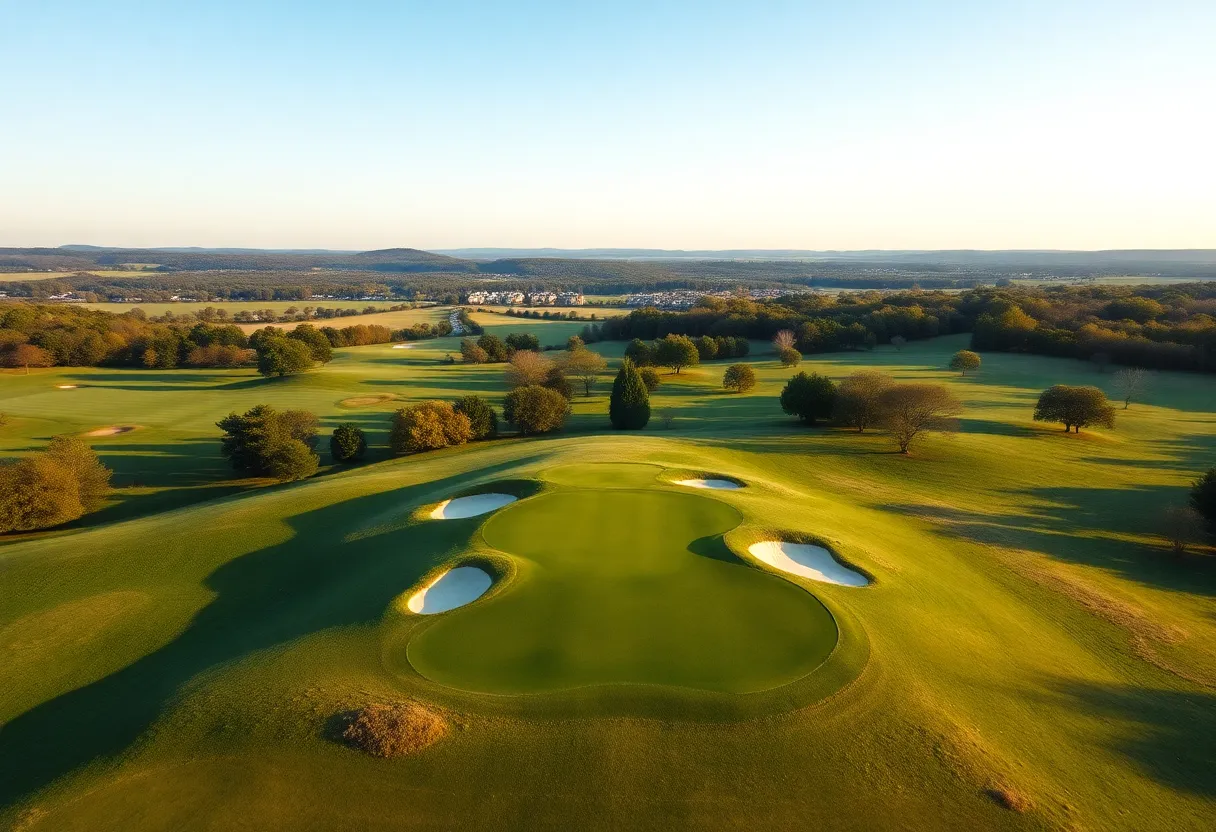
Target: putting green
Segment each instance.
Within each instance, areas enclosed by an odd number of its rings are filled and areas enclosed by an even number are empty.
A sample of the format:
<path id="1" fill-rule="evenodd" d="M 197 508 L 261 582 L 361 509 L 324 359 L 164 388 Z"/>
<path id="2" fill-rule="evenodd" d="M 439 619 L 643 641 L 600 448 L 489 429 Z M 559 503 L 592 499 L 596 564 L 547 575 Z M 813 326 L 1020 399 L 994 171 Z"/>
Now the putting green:
<path id="1" fill-rule="evenodd" d="M 505 694 L 551 691 L 598 684 L 643 683 L 737 693 L 765 690 L 786 684 L 814 670 L 830 653 L 838 637 L 834 620 L 816 598 L 791 583 L 746 566 L 729 551 L 720 536 L 741 522 L 740 514 L 725 503 L 698 495 L 654 490 L 575 489 L 545 494 L 502 510 L 487 521 L 482 534 L 489 545 L 515 556 L 521 565 L 515 579 L 497 598 L 443 615 L 412 638 L 407 653 L 413 668 L 434 681 L 471 691 Z"/>

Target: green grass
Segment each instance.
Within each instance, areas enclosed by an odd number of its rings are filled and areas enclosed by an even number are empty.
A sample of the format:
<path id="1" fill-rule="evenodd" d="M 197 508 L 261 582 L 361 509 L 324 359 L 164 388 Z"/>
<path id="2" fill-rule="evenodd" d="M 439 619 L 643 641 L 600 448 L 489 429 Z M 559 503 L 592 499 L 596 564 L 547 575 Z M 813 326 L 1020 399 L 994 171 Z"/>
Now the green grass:
<path id="1" fill-rule="evenodd" d="M 1079 361 L 986 353 L 981 371 L 962 379 L 944 368 L 964 339 L 946 338 L 890 349 L 809 357 L 802 367 L 839 378 L 860 367 L 949 384 L 966 404 L 960 435 L 928 438 L 905 459 L 886 435 L 800 427 L 781 413 L 775 398 L 792 371 L 757 353 L 758 388 L 743 396 L 720 391 L 722 361 L 665 377 L 652 406 L 676 412 L 674 427 L 621 435 L 606 429 L 606 383 L 582 399 L 565 434 L 529 440 L 505 439 L 390 461 L 383 451 L 388 414 L 398 402 L 474 392 L 502 402 L 502 367 L 440 364 L 457 339 L 392 352 L 387 346 L 340 350 L 330 366 L 285 381 L 264 381 L 247 371 L 58 370 L 0 375 L 1 453 L 26 453 L 59 432 L 138 423 L 133 433 L 93 441 L 122 485 L 112 506 L 75 527 L 0 545 L 0 815 L 30 830 L 112 829 L 737 828 L 1208 830 L 1216 813 L 1216 578 L 1211 555 L 1173 559 L 1158 532 L 1163 509 L 1183 503 L 1190 480 L 1216 462 L 1216 379 L 1160 372 L 1146 401 L 1119 412 L 1117 429 L 1072 436 L 1030 420 L 1035 395 L 1051 383 L 1112 385 L 1110 377 Z M 672 525 L 667 561 L 703 573 L 719 600 L 772 584 L 803 608 L 816 598 L 835 620 L 840 639 L 825 664 L 793 682 L 750 694 L 649 684 L 612 684 L 553 691 L 555 675 L 530 674 L 536 693 L 502 695 L 470 680 L 490 641 L 537 646 L 627 600 L 638 532 Z M 260 402 L 315 410 L 326 427 L 350 418 L 369 428 L 376 447 L 368 464 L 285 487 L 233 482 L 217 453 L 216 419 Z M 617 495 L 685 495 L 662 481 L 695 471 L 739 478 L 747 489 L 686 498 L 729 507 L 741 519 L 721 540 L 738 562 L 689 555 L 688 536 L 723 527 L 672 508 L 658 521 L 641 506 L 591 536 L 595 551 L 626 552 L 605 593 L 566 610 L 539 596 L 511 620 L 477 620 L 517 604 L 542 568 L 577 579 L 597 567 L 568 557 L 578 517 Z M 458 730 L 416 757 L 373 760 L 324 739 L 325 722 L 339 709 L 410 696 L 450 712 Z M 748 543 L 770 536 L 819 538 L 875 579 L 864 590 L 785 580 L 744 558 Z M 473 557 L 501 576 L 484 601 L 435 619 L 402 614 L 401 601 L 437 570 Z M 420 513 L 456 493 L 540 482 L 536 495 L 485 519 L 427 523 Z M 697 625 L 742 634 L 783 614 L 750 606 Z M 473 628 L 484 633 L 458 668 L 422 646 Z M 562 533 L 533 541 L 497 524 L 540 510 Z M 610 668 L 611 656 L 572 654 L 579 672 L 617 681 L 645 676 Z M 1012 788 L 1033 803 L 1025 814 L 1001 808 L 986 790 Z M 425 654 L 459 677 L 446 684 L 402 660 Z M 392 393 L 397 400 L 350 410 L 343 398 Z M 567 325 L 526 321 L 549 342 Z M 747 671 L 751 657 L 728 644 L 722 655 Z M 642 630 L 622 622 L 620 638 L 638 641 Z M 550 511 L 563 494 L 590 498 Z M 595 345 L 615 361 L 623 344 Z"/>
<path id="2" fill-rule="evenodd" d="M 516 583 L 496 599 L 439 618 L 410 641 L 409 661 L 421 674 L 444 684 L 481 692 L 513 694 L 617 683 L 665 685 L 744 693 L 777 687 L 807 674 L 824 661 L 835 643 L 835 627 L 829 614 L 813 597 L 789 583 L 749 568 L 722 543 L 721 536 L 738 525 L 742 517 L 726 503 L 696 495 L 656 490 L 569 489 L 537 496 L 503 510 L 485 524 L 484 539 L 491 548 L 518 557 L 523 565 Z"/>

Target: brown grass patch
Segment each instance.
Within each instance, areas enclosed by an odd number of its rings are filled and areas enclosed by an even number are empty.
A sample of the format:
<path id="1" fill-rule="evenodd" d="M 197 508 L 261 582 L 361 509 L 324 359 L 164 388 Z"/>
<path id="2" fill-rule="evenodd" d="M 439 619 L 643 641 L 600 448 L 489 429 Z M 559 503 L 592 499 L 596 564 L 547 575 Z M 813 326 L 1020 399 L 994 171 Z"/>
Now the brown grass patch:
<path id="1" fill-rule="evenodd" d="M 1024 813 L 1030 810 L 1033 805 L 1032 801 L 1024 794 L 1005 784 L 997 784 L 986 789 L 985 793 L 996 803 L 1006 809 L 1019 813 Z"/>
<path id="2" fill-rule="evenodd" d="M 395 704 L 372 704 L 359 709 L 338 714 L 335 729 L 340 729 L 340 738 L 344 744 L 376 757 L 389 758 L 407 755 L 428 747 L 446 735 L 449 725 L 442 715 L 416 702 L 409 701 Z"/>
<path id="3" fill-rule="evenodd" d="M 349 397 L 339 402 L 339 406 L 350 408 L 356 408 L 372 406 L 395 400 L 397 397 L 393 394 L 378 394 L 372 395 Z"/>

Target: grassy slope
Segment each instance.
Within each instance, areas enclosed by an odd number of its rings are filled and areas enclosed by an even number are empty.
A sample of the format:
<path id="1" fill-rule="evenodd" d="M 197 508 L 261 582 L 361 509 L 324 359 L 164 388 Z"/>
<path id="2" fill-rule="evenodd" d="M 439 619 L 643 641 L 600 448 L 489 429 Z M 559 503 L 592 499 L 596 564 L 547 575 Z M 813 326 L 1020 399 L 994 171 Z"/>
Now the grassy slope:
<path id="1" fill-rule="evenodd" d="M 32 828 L 397 828 L 403 823 L 474 828 L 740 827 L 1201 829 L 1216 813 L 1213 574 L 1207 565 L 1173 563 L 1152 533 L 1162 507 L 1180 502 L 1194 473 L 1216 461 L 1212 379 L 1162 373 L 1148 405 L 1133 405 L 1114 433 L 1069 437 L 1028 420 L 1033 396 L 1048 383 L 1107 383 L 1083 363 L 990 354 L 977 378 L 957 379 L 941 369 L 959 341 L 943 339 L 903 349 L 818 357 L 813 368 L 840 377 L 858 366 L 884 367 L 905 378 L 946 379 L 969 404 L 961 436 L 926 441 L 911 460 L 897 456 L 886 437 L 793 428 L 773 400 L 788 372 L 757 356 L 760 386 L 747 397 L 718 393 L 721 363 L 668 378 L 653 404 L 676 412 L 675 427 L 629 437 L 583 433 L 602 425 L 606 399 L 579 400 L 569 435 L 547 440 L 494 442 L 379 465 L 143 518 L 0 547 L 0 649 L 10 684 L 0 685 L 0 775 L 7 799 L 63 774 L 25 807 Z M 468 533 L 436 523 L 421 542 L 404 522 L 412 509 L 489 478 L 528 476 L 563 465 L 631 460 L 742 477 L 751 488 L 722 495 L 751 527 L 820 535 L 877 579 L 866 591 L 818 585 L 812 591 L 870 647 L 861 677 L 824 703 L 740 722 L 687 722 L 679 710 L 644 718 L 553 719 L 544 709 L 499 709 L 384 668 L 397 626 L 393 604 L 440 561 L 470 548 Z M 429 343 L 424 351 L 346 350 L 322 372 L 266 383 L 243 373 L 175 373 L 62 370 L 2 378 L 0 408 L 16 416 L 1 435 L 7 449 L 35 446 L 54 432 L 138 421 L 143 430 L 96 442 L 120 476 L 145 476 L 150 494 L 122 497 L 132 515 L 166 489 L 224 489 L 211 423 L 228 411 L 262 401 L 317 410 L 327 426 L 350 416 L 377 427 L 392 404 L 351 412 L 337 402 L 367 392 L 394 392 L 410 398 L 502 393 L 500 369 L 433 365 L 446 345 Z M 417 757 L 389 763 L 367 759 L 317 738 L 323 720 L 339 707 L 406 693 L 452 707 L 464 729 Z M 997 807 L 982 791 L 999 782 L 1030 796 L 1036 808 L 1023 816 Z M 74 391 L 53 390 L 64 379 L 97 385 Z"/>

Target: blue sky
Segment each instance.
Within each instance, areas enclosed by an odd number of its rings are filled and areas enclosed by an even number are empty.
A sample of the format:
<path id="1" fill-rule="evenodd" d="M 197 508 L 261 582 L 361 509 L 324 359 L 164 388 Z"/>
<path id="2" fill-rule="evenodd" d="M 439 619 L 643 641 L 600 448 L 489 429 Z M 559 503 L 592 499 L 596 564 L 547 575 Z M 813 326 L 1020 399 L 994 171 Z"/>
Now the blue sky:
<path id="1" fill-rule="evenodd" d="M 680 248 L 1063 248 L 1216 247 L 1216 2 L 1164 2 L 546 3 L 0 2 L 0 245 L 211 245 L 280 247 L 641 246 Z"/>

